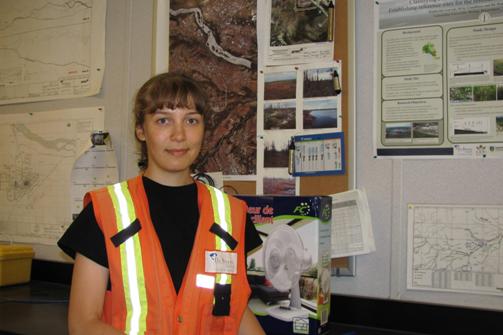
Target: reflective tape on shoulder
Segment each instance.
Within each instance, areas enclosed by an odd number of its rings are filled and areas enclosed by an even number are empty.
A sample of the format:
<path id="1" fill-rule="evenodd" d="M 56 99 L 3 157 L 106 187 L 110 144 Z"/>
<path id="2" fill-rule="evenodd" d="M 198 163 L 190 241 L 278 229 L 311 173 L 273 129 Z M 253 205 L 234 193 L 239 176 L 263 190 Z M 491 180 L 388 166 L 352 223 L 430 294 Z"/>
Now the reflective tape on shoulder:
<path id="1" fill-rule="evenodd" d="M 140 242 L 137 233 L 120 245 L 121 265 L 126 307 L 126 333 L 133 334 L 143 333 L 146 329 L 146 317 L 148 310 L 145 283 L 142 260 Z M 128 227 L 136 218 L 133 202 L 127 186 L 127 181 L 109 186 L 108 190 L 113 202 L 116 215 L 117 227 L 118 231 Z"/>

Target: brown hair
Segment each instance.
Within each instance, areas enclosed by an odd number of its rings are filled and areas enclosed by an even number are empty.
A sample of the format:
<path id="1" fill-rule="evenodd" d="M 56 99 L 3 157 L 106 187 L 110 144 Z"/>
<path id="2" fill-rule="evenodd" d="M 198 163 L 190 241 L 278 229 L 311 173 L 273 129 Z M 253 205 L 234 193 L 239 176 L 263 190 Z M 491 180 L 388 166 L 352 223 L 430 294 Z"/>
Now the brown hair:
<path id="1" fill-rule="evenodd" d="M 182 108 L 193 108 L 204 117 L 210 110 L 206 95 L 200 85 L 194 80 L 186 75 L 178 73 L 163 73 L 153 77 L 143 84 L 136 95 L 133 112 L 135 119 L 135 128 L 143 125 L 145 119 L 145 115 L 153 113 L 159 109 L 167 108 L 171 109 Z M 138 164 L 143 171 L 148 165 L 148 160 L 146 143 L 137 139 L 135 131 L 135 136 L 141 147 L 141 155 Z"/>

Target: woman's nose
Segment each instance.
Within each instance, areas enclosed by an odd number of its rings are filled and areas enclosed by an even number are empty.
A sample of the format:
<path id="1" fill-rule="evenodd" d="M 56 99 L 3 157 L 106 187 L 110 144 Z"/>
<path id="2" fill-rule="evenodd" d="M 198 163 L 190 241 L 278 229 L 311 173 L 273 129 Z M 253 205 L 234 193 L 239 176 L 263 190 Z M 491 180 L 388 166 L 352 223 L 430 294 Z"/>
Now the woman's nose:
<path id="1" fill-rule="evenodd" d="M 174 127 L 173 128 L 172 136 L 171 136 L 173 140 L 177 141 L 181 141 L 185 139 L 185 129 L 182 123 L 175 123 Z"/>

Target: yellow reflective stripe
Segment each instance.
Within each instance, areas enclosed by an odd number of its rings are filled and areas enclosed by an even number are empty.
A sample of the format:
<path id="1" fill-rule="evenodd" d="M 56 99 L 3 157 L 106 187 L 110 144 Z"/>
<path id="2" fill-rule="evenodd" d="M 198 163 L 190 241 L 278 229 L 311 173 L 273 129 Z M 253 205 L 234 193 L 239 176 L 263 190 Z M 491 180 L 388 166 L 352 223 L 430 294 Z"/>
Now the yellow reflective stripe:
<path id="1" fill-rule="evenodd" d="M 214 222 L 220 225 L 220 221 L 221 222 L 219 213 L 218 208 L 219 208 L 217 195 L 216 197 L 215 193 L 215 189 L 212 187 L 207 185 L 207 187 L 210 193 L 212 203 L 212 207 L 214 215 Z M 221 250 L 221 239 L 217 236 L 216 235 L 215 244 L 215 249 L 217 250 Z"/>
<path id="2" fill-rule="evenodd" d="M 219 224 L 223 230 L 232 235 L 231 213 L 230 204 L 228 195 L 217 189 L 213 187 L 206 185 L 210 193 L 211 197 L 215 223 Z M 215 279 L 216 282 L 220 284 L 230 284 L 232 281 L 232 276 L 224 273 L 217 273 Z M 230 251 L 230 250 L 226 243 L 219 237 L 215 235 L 215 242 L 216 250 L 225 251 Z"/>
<path id="3" fill-rule="evenodd" d="M 121 257 L 121 267 L 125 297 L 126 309 L 126 333 L 133 334 L 143 333 L 146 329 L 146 317 L 148 309 L 147 304 L 145 284 L 142 261 L 140 241 L 137 234 L 127 240 L 119 246 Z M 113 203 L 115 211 L 118 232 L 128 227 L 136 218 L 134 207 L 131 196 L 127 187 L 127 182 L 123 182 L 107 187 Z"/>
<path id="4" fill-rule="evenodd" d="M 138 329 L 140 333 L 144 333 L 147 329 L 146 324 L 148 323 L 146 322 L 148 311 L 148 306 L 144 272 L 142 258 L 142 253 L 139 235 L 135 234 L 132 239 L 133 241 L 134 256 L 136 267 L 136 274 L 137 284 L 140 306 L 139 314 Z M 132 223 L 137 218 L 133 201 L 130 193 L 128 187 L 127 182 L 123 182 L 121 185 L 121 189 L 124 195 L 127 202 L 128 215 L 130 220 L 128 225 Z"/>

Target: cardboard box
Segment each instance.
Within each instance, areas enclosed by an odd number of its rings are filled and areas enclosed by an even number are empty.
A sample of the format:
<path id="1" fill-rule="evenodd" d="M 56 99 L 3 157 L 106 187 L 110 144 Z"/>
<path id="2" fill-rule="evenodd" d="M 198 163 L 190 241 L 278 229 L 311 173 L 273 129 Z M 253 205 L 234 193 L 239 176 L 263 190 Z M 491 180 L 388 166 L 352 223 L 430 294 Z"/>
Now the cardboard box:
<path id="1" fill-rule="evenodd" d="M 331 198 L 327 196 L 237 196 L 248 204 L 248 212 L 263 241 L 263 245 L 250 253 L 247 258 L 247 272 L 252 294 L 249 305 L 267 334 L 304 334 L 317 335 L 327 330 L 330 307 Z"/>
<path id="2" fill-rule="evenodd" d="M 0 286 L 10 285 L 14 284 L 25 283 L 30 281 L 32 259 L 34 255 L 34 251 L 30 246 L 14 244 L 0 244 Z"/>

